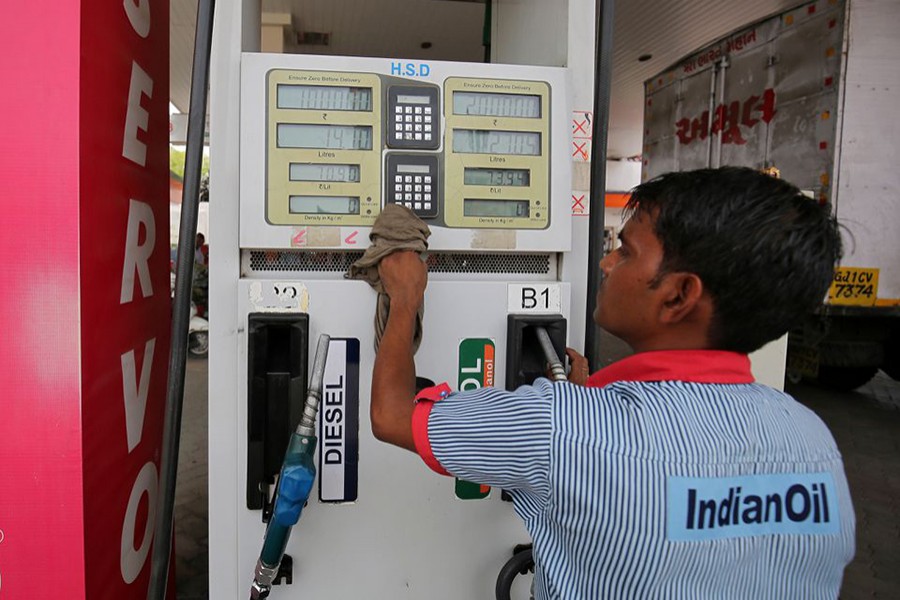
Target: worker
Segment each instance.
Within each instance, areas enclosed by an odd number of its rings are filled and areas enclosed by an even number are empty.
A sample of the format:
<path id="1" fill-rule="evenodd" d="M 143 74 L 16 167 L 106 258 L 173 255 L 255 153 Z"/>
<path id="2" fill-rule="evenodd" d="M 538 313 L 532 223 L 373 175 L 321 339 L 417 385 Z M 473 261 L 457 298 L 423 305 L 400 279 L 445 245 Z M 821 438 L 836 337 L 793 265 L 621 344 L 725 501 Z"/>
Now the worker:
<path id="1" fill-rule="evenodd" d="M 732 167 L 666 174 L 635 187 L 628 202 L 620 247 L 600 261 L 602 276 L 593 316 L 597 325 L 628 342 L 635 354 L 588 376 L 585 359 L 573 351 L 571 382 L 553 383 L 543 378 L 513 391 L 489 388 L 451 394 L 446 386 L 422 391 L 415 402 L 415 371 L 412 346 L 415 318 L 427 285 L 427 269 L 417 254 L 402 251 L 384 258 L 379 271 L 390 302 L 390 315 L 374 365 L 371 410 L 372 430 L 380 440 L 417 452 L 434 471 L 507 490 L 533 541 L 535 568 L 535 599 L 652 598 L 838 598 L 843 571 L 854 555 L 854 513 L 839 450 L 822 420 L 785 393 L 754 382 L 747 354 L 782 336 L 822 301 L 841 253 L 840 233 L 828 207 L 807 198 L 793 185 L 750 169 Z"/>

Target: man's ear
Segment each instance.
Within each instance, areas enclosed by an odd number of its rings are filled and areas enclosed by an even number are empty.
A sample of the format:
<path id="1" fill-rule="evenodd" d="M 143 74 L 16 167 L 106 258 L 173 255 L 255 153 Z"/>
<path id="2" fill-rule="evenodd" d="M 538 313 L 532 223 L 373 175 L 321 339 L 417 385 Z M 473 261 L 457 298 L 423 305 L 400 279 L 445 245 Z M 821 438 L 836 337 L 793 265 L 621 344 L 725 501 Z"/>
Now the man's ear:
<path id="1" fill-rule="evenodd" d="M 703 282 L 696 274 L 687 272 L 675 272 L 667 275 L 664 282 L 665 293 L 660 311 L 660 321 L 667 324 L 675 324 L 697 316 L 696 311 L 704 307 L 705 299 Z"/>

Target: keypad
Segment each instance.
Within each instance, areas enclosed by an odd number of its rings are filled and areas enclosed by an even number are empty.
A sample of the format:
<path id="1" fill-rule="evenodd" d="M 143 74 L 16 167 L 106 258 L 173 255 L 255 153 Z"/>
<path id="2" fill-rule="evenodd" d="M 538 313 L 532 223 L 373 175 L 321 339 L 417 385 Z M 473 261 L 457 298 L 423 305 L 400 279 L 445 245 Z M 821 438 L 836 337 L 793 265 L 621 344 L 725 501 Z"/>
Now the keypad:
<path id="1" fill-rule="evenodd" d="M 428 175 L 402 175 L 398 174 L 394 176 L 394 201 L 416 211 L 426 211 L 431 212 L 433 209 L 433 194 L 432 177 Z"/>
<path id="2" fill-rule="evenodd" d="M 395 141 L 431 141 L 435 139 L 434 124 L 432 118 L 432 106 L 408 106 L 396 105 L 395 110 L 395 123 L 393 135 Z"/>
<path id="3" fill-rule="evenodd" d="M 392 148 L 438 149 L 440 143 L 441 127 L 441 119 L 439 107 L 439 89 L 435 86 L 401 86 L 391 86 L 389 93 L 391 123 L 387 125 L 388 146 Z"/>
<path id="4" fill-rule="evenodd" d="M 438 156 L 421 154 L 413 155 L 390 153 L 387 160 L 386 202 L 400 204 L 412 210 L 421 218 L 437 218 L 439 197 L 438 186 Z"/>

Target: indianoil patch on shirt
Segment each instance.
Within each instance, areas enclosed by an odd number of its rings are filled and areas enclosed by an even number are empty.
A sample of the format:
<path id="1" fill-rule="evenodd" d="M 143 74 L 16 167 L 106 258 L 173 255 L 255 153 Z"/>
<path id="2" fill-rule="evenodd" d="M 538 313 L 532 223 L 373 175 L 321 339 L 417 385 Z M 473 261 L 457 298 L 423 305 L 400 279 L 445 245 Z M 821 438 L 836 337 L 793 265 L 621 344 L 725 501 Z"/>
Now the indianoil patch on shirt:
<path id="1" fill-rule="evenodd" d="M 832 474 L 828 472 L 814 473 L 773 474 L 718 478 L 669 477 L 667 481 L 667 538 L 671 541 L 697 541 L 776 534 L 822 535 L 839 533 L 840 520 L 838 495 Z"/>

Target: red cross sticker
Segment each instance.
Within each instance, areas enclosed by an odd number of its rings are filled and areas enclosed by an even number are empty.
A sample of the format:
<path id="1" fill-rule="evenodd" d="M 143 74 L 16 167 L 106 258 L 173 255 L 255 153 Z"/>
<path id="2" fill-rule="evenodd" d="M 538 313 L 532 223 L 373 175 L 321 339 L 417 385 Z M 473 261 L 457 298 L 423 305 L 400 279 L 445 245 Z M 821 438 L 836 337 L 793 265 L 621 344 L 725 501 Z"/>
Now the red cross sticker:
<path id="1" fill-rule="evenodd" d="M 573 140 L 573 151 L 572 156 L 578 160 L 587 161 L 590 159 L 590 140 L 582 140 L 584 141 Z"/>
<path id="2" fill-rule="evenodd" d="M 572 116 L 572 137 L 578 139 L 592 139 L 592 130 L 591 126 L 592 122 L 592 113 L 587 111 L 573 111 Z"/>
<path id="3" fill-rule="evenodd" d="M 578 195 L 572 194 L 572 215 L 583 215 L 587 214 L 586 208 L 584 204 L 585 194 Z"/>

